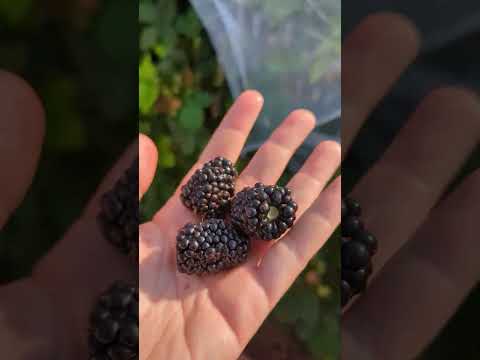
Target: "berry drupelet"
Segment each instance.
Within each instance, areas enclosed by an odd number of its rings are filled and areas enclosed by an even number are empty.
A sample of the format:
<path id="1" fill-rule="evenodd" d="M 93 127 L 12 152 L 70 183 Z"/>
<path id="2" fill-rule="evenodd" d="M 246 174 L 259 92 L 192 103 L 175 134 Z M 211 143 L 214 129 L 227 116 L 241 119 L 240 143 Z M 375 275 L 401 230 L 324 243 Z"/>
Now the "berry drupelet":
<path id="1" fill-rule="evenodd" d="M 196 170 L 192 177 L 181 189 L 181 199 L 183 204 L 197 214 L 203 217 L 208 218 L 222 217 L 228 210 L 231 198 L 234 196 L 235 188 L 235 183 L 237 176 L 237 172 L 231 161 L 222 157 L 218 157 L 203 165 L 201 169 Z"/>
<path id="2" fill-rule="evenodd" d="M 100 205 L 101 209 L 98 217 L 98 221 L 105 237 L 122 252 L 130 256 L 134 261 L 138 262 L 138 236 L 139 218 L 138 195 L 139 174 L 138 167 L 138 158 L 133 163 L 116 183 L 113 188 L 102 196 Z"/>
<path id="3" fill-rule="evenodd" d="M 362 222 L 359 217 L 361 214 L 361 208 L 358 202 L 350 198 L 342 199 L 342 218 L 341 231 L 342 235 L 341 254 L 342 273 L 341 294 L 342 307 L 346 305 L 355 295 L 365 290 L 368 279 L 372 272 L 372 265 L 371 260 L 377 249 L 377 240 L 373 235 L 366 231 Z"/>
<path id="4" fill-rule="evenodd" d="M 276 185 L 267 186 L 257 182 L 254 187 L 247 187 L 237 194 L 232 201 L 231 216 L 231 222 L 249 236 L 267 240 L 277 239 L 291 227 L 292 227 L 295 220 L 295 215 L 298 207 L 292 197 L 290 189 Z"/>
<path id="5" fill-rule="evenodd" d="M 99 359 L 106 360 L 137 360 L 139 355 L 139 328 L 138 309 L 139 305 L 138 298 L 138 287 L 121 282 L 116 282 L 106 291 L 101 295 L 91 314 L 89 332 L 89 360 L 95 360 Z"/>
<path id="6" fill-rule="evenodd" d="M 245 236 L 233 228 L 233 226 L 220 219 L 209 219 L 199 224 L 187 224 L 178 232 L 176 245 L 177 253 L 177 267 L 180 272 L 184 273 L 201 275 L 209 273 L 216 273 L 236 266 L 244 262 L 247 258 L 250 246 L 249 239 Z"/>

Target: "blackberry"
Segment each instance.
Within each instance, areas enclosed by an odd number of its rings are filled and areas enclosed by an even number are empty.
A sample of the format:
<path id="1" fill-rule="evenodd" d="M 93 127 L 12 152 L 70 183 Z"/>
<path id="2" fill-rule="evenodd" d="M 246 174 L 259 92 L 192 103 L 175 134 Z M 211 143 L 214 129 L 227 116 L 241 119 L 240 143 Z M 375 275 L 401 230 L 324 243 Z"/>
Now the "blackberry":
<path id="1" fill-rule="evenodd" d="M 122 282 L 116 282 L 106 291 L 101 295 L 91 314 L 89 332 L 89 359 L 92 360 L 102 359 L 107 360 L 138 360 L 139 348 L 139 328 L 138 309 L 139 305 L 138 298 L 138 288 Z"/>
<path id="2" fill-rule="evenodd" d="M 293 226 L 297 209 L 297 205 L 293 199 L 290 189 L 276 185 L 267 186 L 257 182 L 254 187 L 248 187 L 244 189 L 236 195 L 232 202 L 231 217 L 232 222 L 248 235 L 252 237 L 256 237 L 265 240 L 270 240 L 279 238 L 286 230 Z"/>
<path id="3" fill-rule="evenodd" d="M 194 224 L 190 223 L 181 228 L 177 236 L 177 267 L 180 272 L 184 273 L 201 275 L 209 273 L 216 273 L 236 266 L 242 263 L 246 260 L 250 246 L 248 238 L 233 228 L 233 226 L 220 219 L 209 219 L 199 224 Z"/>
<path id="4" fill-rule="evenodd" d="M 365 290 L 369 277 L 372 272 L 372 265 L 371 260 L 376 251 L 378 246 L 376 238 L 364 228 L 363 224 L 359 218 L 361 214 L 361 208 L 358 202 L 352 199 L 348 198 L 342 201 L 342 238 L 341 247 L 342 281 L 341 290 L 342 306 L 346 305 L 353 296 Z"/>
<path id="5" fill-rule="evenodd" d="M 218 157 L 203 165 L 201 169 L 196 170 L 192 177 L 181 189 L 181 199 L 184 205 L 195 213 L 206 218 L 217 218 L 222 217 L 228 210 L 231 199 L 234 195 L 235 189 L 235 182 L 238 174 L 231 161 L 222 157 Z"/>
<path id="6" fill-rule="evenodd" d="M 139 218 L 138 195 L 139 174 L 138 169 L 138 159 L 136 159 L 115 184 L 113 188 L 102 196 L 100 205 L 101 209 L 98 218 L 99 223 L 106 238 L 110 242 L 121 251 L 130 256 L 133 260 L 138 262 L 138 236 Z"/>

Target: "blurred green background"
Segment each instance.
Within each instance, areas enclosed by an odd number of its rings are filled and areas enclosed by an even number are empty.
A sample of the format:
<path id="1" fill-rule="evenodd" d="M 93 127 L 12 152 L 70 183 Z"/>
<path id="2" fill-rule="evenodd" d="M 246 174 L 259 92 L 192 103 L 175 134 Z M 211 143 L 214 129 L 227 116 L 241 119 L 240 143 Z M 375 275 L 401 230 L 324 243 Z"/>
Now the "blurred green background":
<path id="1" fill-rule="evenodd" d="M 123 151 L 138 135 L 137 110 L 138 62 L 137 55 L 138 33 L 137 3 L 127 0 L 46 0 L 39 1 L 27 0 L 0 0 L 0 67 L 24 77 L 38 93 L 46 109 L 46 135 L 39 167 L 32 186 L 20 208 L 12 217 L 5 229 L 0 232 L 0 283 L 28 274 L 31 270 L 32 263 L 51 248 L 78 215 L 104 175 Z"/>
<path id="2" fill-rule="evenodd" d="M 141 212 L 143 219 L 149 218 L 171 195 L 181 179 L 193 163 L 232 102 L 222 69 L 218 62 L 207 35 L 194 11 L 187 0 L 141 0 L 139 14 L 141 24 L 139 50 L 139 121 L 140 131 L 150 136 L 159 148 L 159 166 L 153 185 L 142 201 Z M 336 286 L 339 276 L 338 267 L 339 261 L 336 241 L 331 241 L 324 251 L 318 254 L 275 310 L 269 321 L 282 328 L 300 342 L 306 353 L 312 353 L 316 359 L 337 359 L 339 355 L 338 290 Z M 254 339 L 259 345 L 247 351 L 254 359 L 259 347 L 265 347 L 264 339 Z M 268 337 L 273 334 L 271 330 L 260 331 L 258 337 Z M 278 356 L 288 356 L 290 350 L 283 349 Z M 279 13 L 271 16 L 285 16 L 283 9 L 278 9 Z M 248 159 L 241 159 L 239 166 L 243 167 Z M 286 173 L 283 182 L 292 174 Z M 272 12 L 278 11 L 276 7 L 271 7 Z"/>
<path id="3" fill-rule="evenodd" d="M 140 0 L 139 13 L 137 2 L 129 0 L 42 0 L 0 0 L 0 66 L 23 76 L 38 92 L 46 108 L 47 132 L 38 172 L 24 202 L 0 234 L 0 283 L 28 274 L 34 261 L 47 252 L 76 217 L 104 174 L 123 150 L 136 136 L 138 129 L 152 137 L 159 149 L 160 161 L 155 182 L 142 203 L 141 212 L 143 219 L 150 217 L 168 198 L 207 141 L 232 101 L 223 74 L 207 36 L 187 0 Z M 338 271 L 338 235 L 315 258 L 283 299 L 247 351 L 256 355 L 265 347 L 280 360 L 288 350 L 288 342 L 300 355 L 296 358 L 335 359 L 339 358 Z M 473 359 L 468 355 L 479 351 L 475 331 L 467 331 L 479 314 L 477 290 L 422 359 Z M 282 344 L 270 341 L 269 337 L 276 337 Z M 284 181 L 292 174 L 286 173 Z M 249 159 L 242 159 L 241 166 Z M 281 331 L 280 336 L 272 327 Z M 470 167 L 478 166 L 478 161 Z"/>

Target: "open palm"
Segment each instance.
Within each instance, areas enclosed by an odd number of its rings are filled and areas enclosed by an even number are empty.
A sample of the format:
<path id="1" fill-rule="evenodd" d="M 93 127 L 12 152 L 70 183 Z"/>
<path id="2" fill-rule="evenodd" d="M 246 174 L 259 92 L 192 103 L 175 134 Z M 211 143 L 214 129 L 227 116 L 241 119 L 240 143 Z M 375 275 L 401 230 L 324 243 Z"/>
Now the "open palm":
<path id="1" fill-rule="evenodd" d="M 101 195 L 113 187 L 114 183 L 138 156 L 138 143 L 134 142 L 103 180 L 83 210 L 62 238 L 40 259 L 35 263 L 30 275 L 17 280 L 0 284 L 0 344 L 2 348 L 2 358 L 15 360 L 38 359 L 84 359 L 88 357 L 87 338 L 90 312 L 100 293 L 117 280 L 136 281 L 136 271 L 130 265 L 127 258 L 103 238 L 96 221 Z M 0 232 L 21 203 L 33 179 L 41 153 L 45 123 L 43 107 L 37 95 L 27 83 L 13 74 L 0 70 L 0 107 L 2 111 L 0 119 L 0 168 L 9 170 L 0 174 Z M 55 189 L 51 196 L 64 196 Z M 39 239 L 33 237 L 32 244 Z"/>
<path id="2" fill-rule="evenodd" d="M 338 166 L 340 158 L 340 146 L 333 142 L 324 142 L 319 144 L 302 168 L 288 184 L 298 205 L 298 221 L 290 232 L 273 245 L 258 241 L 254 241 L 249 259 L 245 264 L 228 272 L 206 277 L 188 276 L 177 271 L 175 260 L 175 240 L 178 229 L 186 223 L 200 221 L 181 204 L 178 190 L 150 222 L 141 225 L 140 232 L 140 359 L 155 359 L 166 358 L 174 360 L 203 359 L 236 359 L 271 310 L 306 265 L 309 260 L 323 245 L 340 221 L 340 178 L 335 179 L 326 189 L 322 191 Z M 314 127 L 315 122 L 312 114 L 304 110 L 298 110 L 291 113 L 260 149 L 237 180 L 237 190 L 257 182 L 268 184 L 276 183 L 294 152 Z M 263 102 L 261 95 L 253 91 L 247 91 L 240 96 L 227 114 L 197 162 L 182 183 L 203 163 L 217 156 L 223 156 L 233 161 L 237 160 L 244 143 L 261 109 Z M 140 196 L 149 188 L 156 167 L 157 155 L 155 147 L 147 137 L 140 136 Z"/>
<path id="3" fill-rule="evenodd" d="M 373 274 L 367 291 L 349 304 L 342 317 L 342 359 L 348 360 L 379 359 L 400 360 L 417 358 L 457 310 L 473 287 L 478 284 L 480 271 L 479 261 L 478 216 L 480 209 L 480 171 L 476 169 L 457 185 L 452 193 L 448 190 L 465 161 L 478 145 L 480 138 L 480 104 L 477 94 L 470 90 L 457 87 L 444 87 L 432 91 L 421 101 L 385 152 L 354 187 L 351 195 L 362 204 L 363 211 L 362 218 L 366 226 L 379 240 L 378 252 L 373 259 Z M 346 38 L 342 53 L 342 119 L 345 125 L 342 129 L 342 152 L 346 153 L 364 121 L 406 68 L 415 58 L 419 49 L 420 35 L 414 25 L 401 15 L 381 13 L 368 17 Z M 444 353 L 441 358 L 459 357 Z"/>

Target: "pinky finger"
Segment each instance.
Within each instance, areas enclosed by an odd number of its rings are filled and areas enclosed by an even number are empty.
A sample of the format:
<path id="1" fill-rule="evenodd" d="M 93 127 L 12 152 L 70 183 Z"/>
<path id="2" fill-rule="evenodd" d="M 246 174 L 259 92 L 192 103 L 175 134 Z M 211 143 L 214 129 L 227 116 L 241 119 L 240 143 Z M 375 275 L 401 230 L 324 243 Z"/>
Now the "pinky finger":
<path id="1" fill-rule="evenodd" d="M 263 287 L 272 306 L 277 302 L 298 276 L 318 250 L 323 246 L 340 222 L 341 210 L 341 177 L 337 177 L 318 197 L 313 204 L 299 220 L 288 234 L 274 245 L 265 255 L 259 268 L 253 271 L 259 283 Z"/>

